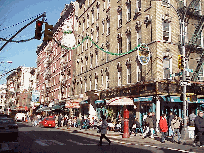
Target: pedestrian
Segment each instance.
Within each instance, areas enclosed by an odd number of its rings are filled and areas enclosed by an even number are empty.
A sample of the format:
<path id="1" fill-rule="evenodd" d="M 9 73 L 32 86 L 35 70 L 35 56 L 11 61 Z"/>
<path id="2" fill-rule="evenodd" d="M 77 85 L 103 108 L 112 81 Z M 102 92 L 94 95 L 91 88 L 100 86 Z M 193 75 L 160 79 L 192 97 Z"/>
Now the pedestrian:
<path id="1" fill-rule="evenodd" d="M 60 114 L 59 116 L 58 114 L 58 127 L 61 127 L 61 119 L 62 119 Z"/>
<path id="2" fill-rule="evenodd" d="M 203 113 L 201 110 L 198 115 L 195 119 L 195 130 L 197 130 L 197 135 L 200 143 L 200 147 L 204 147 L 204 122 Z M 195 141 L 193 145 L 196 146 Z"/>
<path id="3" fill-rule="evenodd" d="M 147 125 L 145 132 L 143 134 L 143 140 L 147 135 L 151 130 L 151 138 L 154 139 L 153 132 L 154 128 L 153 130 L 153 123 L 152 114 L 151 111 L 148 115 L 148 117 L 146 119 L 146 127 Z"/>
<path id="4" fill-rule="evenodd" d="M 138 128 L 141 129 L 141 124 L 140 126 L 139 120 L 140 119 L 136 118 L 133 125 L 133 131 L 135 134 L 134 135 L 135 137 L 138 132 L 137 131 Z M 142 132 L 141 130 L 140 132 Z"/>
<path id="5" fill-rule="evenodd" d="M 155 114 L 155 112 L 152 112 L 153 125 L 154 130 L 154 134 L 157 135 L 156 126 L 156 122 L 157 122 Z"/>
<path id="6" fill-rule="evenodd" d="M 159 124 L 161 135 L 162 133 L 161 139 L 161 143 L 165 143 L 166 135 L 167 137 L 168 127 L 166 118 L 166 114 L 162 114 L 162 117 L 161 115 Z"/>
<path id="7" fill-rule="evenodd" d="M 130 136 L 133 131 L 134 117 L 133 113 L 131 111 L 129 114 L 129 130 Z"/>
<path id="8" fill-rule="evenodd" d="M 178 117 L 176 116 L 178 115 L 175 115 L 171 122 L 171 127 L 173 131 L 173 133 L 172 142 L 175 143 L 175 139 L 174 139 L 176 132 L 178 136 L 178 144 L 182 143 L 181 142 L 180 140 L 181 138 L 180 129 L 181 123 Z"/>
<path id="9" fill-rule="evenodd" d="M 173 112 L 170 112 L 169 116 L 168 125 L 169 132 L 169 136 L 172 136 L 173 134 L 172 127 L 171 126 L 171 122 L 174 117 Z"/>
<path id="10" fill-rule="evenodd" d="M 109 143 L 110 146 L 111 142 L 105 135 L 106 133 L 107 135 L 107 131 L 108 125 L 106 120 L 106 116 L 103 115 L 102 118 L 101 131 L 100 141 L 98 145 L 101 146 L 102 146 L 102 139 L 105 138 Z"/>
<path id="11" fill-rule="evenodd" d="M 190 119 L 189 123 L 190 121 L 190 126 L 195 126 L 195 122 L 196 114 L 195 116 L 194 111 L 192 111 L 192 112 L 189 116 L 189 121 Z"/>

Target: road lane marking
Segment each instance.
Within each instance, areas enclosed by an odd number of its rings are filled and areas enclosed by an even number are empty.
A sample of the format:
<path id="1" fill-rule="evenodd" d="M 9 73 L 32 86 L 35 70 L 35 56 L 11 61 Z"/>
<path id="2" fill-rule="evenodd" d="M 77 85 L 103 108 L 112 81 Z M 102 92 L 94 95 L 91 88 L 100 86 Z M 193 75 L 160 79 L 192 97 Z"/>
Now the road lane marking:
<path id="1" fill-rule="evenodd" d="M 70 139 L 66 141 L 74 143 L 78 145 L 97 145 L 94 143 L 89 144 L 85 144 L 75 141 L 74 141 Z"/>
<path id="2" fill-rule="evenodd" d="M 44 144 L 41 140 L 36 140 L 35 142 L 42 146 L 50 146 L 48 145 L 45 143 Z"/>

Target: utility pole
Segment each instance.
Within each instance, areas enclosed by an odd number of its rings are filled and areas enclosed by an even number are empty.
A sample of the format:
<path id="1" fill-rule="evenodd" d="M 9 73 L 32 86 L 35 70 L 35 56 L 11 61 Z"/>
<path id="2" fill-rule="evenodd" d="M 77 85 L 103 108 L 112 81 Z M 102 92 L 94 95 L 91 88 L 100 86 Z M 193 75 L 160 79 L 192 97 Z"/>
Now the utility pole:
<path id="1" fill-rule="evenodd" d="M 10 42 L 11 42 L 12 39 L 24 29 L 31 24 L 36 21 L 40 18 L 43 17 L 43 21 L 45 16 L 46 18 L 46 12 L 44 12 L 44 13 L 35 19 L 30 22 L 22 28 L 14 35 L 7 41 L 6 42 L 0 49 L 0 51 Z"/>

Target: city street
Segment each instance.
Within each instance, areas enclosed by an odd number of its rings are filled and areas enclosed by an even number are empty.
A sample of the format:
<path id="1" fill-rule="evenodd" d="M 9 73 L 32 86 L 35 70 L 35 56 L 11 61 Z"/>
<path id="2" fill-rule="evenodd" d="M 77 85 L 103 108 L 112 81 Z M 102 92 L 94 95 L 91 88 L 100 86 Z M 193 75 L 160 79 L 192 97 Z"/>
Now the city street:
<path id="1" fill-rule="evenodd" d="M 34 127 L 29 123 L 18 123 L 19 127 L 19 143 L 18 152 L 22 153 L 26 153 L 30 152 L 33 153 L 41 152 L 46 153 L 50 153 L 79 152 L 88 153 L 92 152 L 109 153 L 137 152 L 151 153 L 153 152 L 157 153 L 158 152 L 170 152 L 174 153 L 179 152 L 190 152 L 182 150 L 178 151 L 178 149 L 173 149 L 173 147 L 165 147 L 166 144 L 162 144 L 158 143 L 153 145 L 150 141 L 150 144 L 138 143 L 136 139 L 135 143 L 128 143 L 124 140 L 118 141 L 112 137 L 108 136 L 112 142 L 110 146 L 108 144 L 105 139 L 103 142 L 103 146 L 98 146 L 97 144 L 99 140 L 99 136 L 91 134 L 87 134 L 82 132 L 78 132 L 78 130 L 66 130 L 55 128 L 48 128 Z M 175 148 L 178 148 L 178 145 L 175 145 Z M 201 150 L 197 152 L 203 152 Z M 185 146 L 182 147 L 185 148 Z"/>

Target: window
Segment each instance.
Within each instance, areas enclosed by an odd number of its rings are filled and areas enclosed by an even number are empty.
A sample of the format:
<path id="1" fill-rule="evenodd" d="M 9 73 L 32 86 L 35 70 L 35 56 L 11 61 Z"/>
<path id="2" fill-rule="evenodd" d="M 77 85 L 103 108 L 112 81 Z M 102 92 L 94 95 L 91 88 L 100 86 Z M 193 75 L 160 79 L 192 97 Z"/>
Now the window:
<path id="1" fill-rule="evenodd" d="M 141 10 L 141 0 L 136 0 L 136 11 L 134 12 L 140 12 Z"/>
<path id="2" fill-rule="evenodd" d="M 110 6 L 110 0 L 107 0 L 107 10 Z"/>
<path id="3" fill-rule="evenodd" d="M 81 80 L 80 88 L 80 92 L 82 95 L 82 91 L 83 85 Z"/>
<path id="4" fill-rule="evenodd" d="M 91 34 L 91 41 L 92 39 L 91 44 L 91 48 L 93 45 L 93 41 L 92 43 L 93 39 L 93 34 Z"/>
<path id="5" fill-rule="evenodd" d="M 129 64 L 127 67 L 127 84 L 130 84 L 131 82 L 131 66 Z"/>
<path id="6" fill-rule="evenodd" d="M 137 82 L 140 82 L 141 80 L 141 64 L 139 62 L 137 66 L 137 72 L 136 70 L 137 76 L 136 74 L 137 78 Z"/>
<path id="7" fill-rule="evenodd" d="M 95 59 L 96 66 L 98 66 L 98 52 L 96 52 Z"/>
<path id="8" fill-rule="evenodd" d="M 109 88 L 109 75 L 106 75 L 106 89 Z"/>
<path id="9" fill-rule="evenodd" d="M 92 25 L 94 22 L 94 10 L 92 8 Z"/>
<path id="10" fill-rule="evenodd" d="M 84 21 L 82 24 L 82 29 L 84 32 Z"/>
<path id="11" fill-rule="evenodd" d="M 85 82 L 84 90 L 85 88 L 84 92 L 88 91 L 87 90 L 87 80 L 83 81 Z"/>
<path id="12" fill-rule="evenodd" d="M 121 86 L 122 84 L 122 67 L 119 62 L 117 66 L 118 72 L 118 86 Z"/>
<path id="13" fill-rule="evenodd" d="M 98 76 L 95 76 L 95 90 L 99 89 L 98 88 Z"/>
<path id="14" fill-rule="evenodd" d="M 168 20 L 164 20 L 163 23 L 163 40 L 167 41 L 171 41 L 171 35 L 170 30 L 171 30 L 170 26 L 170 22 Z"/>
<path id="15" fill-rule="evenodd" d="M 103 18 L 102 24 L 103 30 L 103 35 L 105 32 L 105 25 L 104 20 Z"/>
<path id="16" fill-rule="evenodd" d="M 110 20 L 108 20 L 107 23 L 107 35 L 111 34 L 110 33 Z"/>
<path id="17" fill-rule="evenodd" d="M 131 21 L 131 3 L 128 3 L 127 8 L 127 23 L 130 19 Z"/>
<path id="18" fill-rule="evenodd" d="M 119 38 L 118 39 L 118 54 L 122 53 L 122 37 L 121 37 Z"/>
<path id="19" fill-rule="evenodd" d="M 163 63 L 164 75 L 164 79 L 171 79 L 170 74 L 172 74 L 172 60 L 171 62 L 172 59 L 168 56 L 163 56 Z"/>
<path id="20" fill-rule="evenodd" d="M 93 55 L 91 55 L 90 60 L 90 68 L 94 67 L 93 66 Z"/>
<path id="21" fill-rule="evenodd" d="M 90 79 L 90 84 L 89 82 L 90 88 L 90 90 L 93 89 L 91 88 L 92 86 L 91 77 Z"/>
<path id="22" fill-rule="evenodd" d="M 118 27 L 121 27 L 122 25 L 122 9 L 118 14 Z"/>
<path id="23" fill-rule="evenodd" d="M 97 30 L 96 35 L 96 42 L 100 41 L 99 40 L 99 30 Z"/>
<path id="24" fill-rule="evenodd" d="M 83 66 L 81 66 L 81 73 L 83 73 Z"/>
<path id="25" fill-rule="evenodd" d="M 87 13 L 87 28 L 89 28 L 89 15 Z"/>
<path id="26" fill-rule="evenodd" d="M 97 7 L 97 13 L 96 20 L 100 19 L 99 18 L 99 7 Z"/>
<path id="27" fill-rule="evenodd" d="M 142 39 L 141 30 L 142 29 L 137 30 L 137 46 L 142 43 Z"/>
<path id="28" fill-rule="evenodd" d="M 131 34 L 128 34 L 127 37 L 127 52 L 131 50 Z"/>

